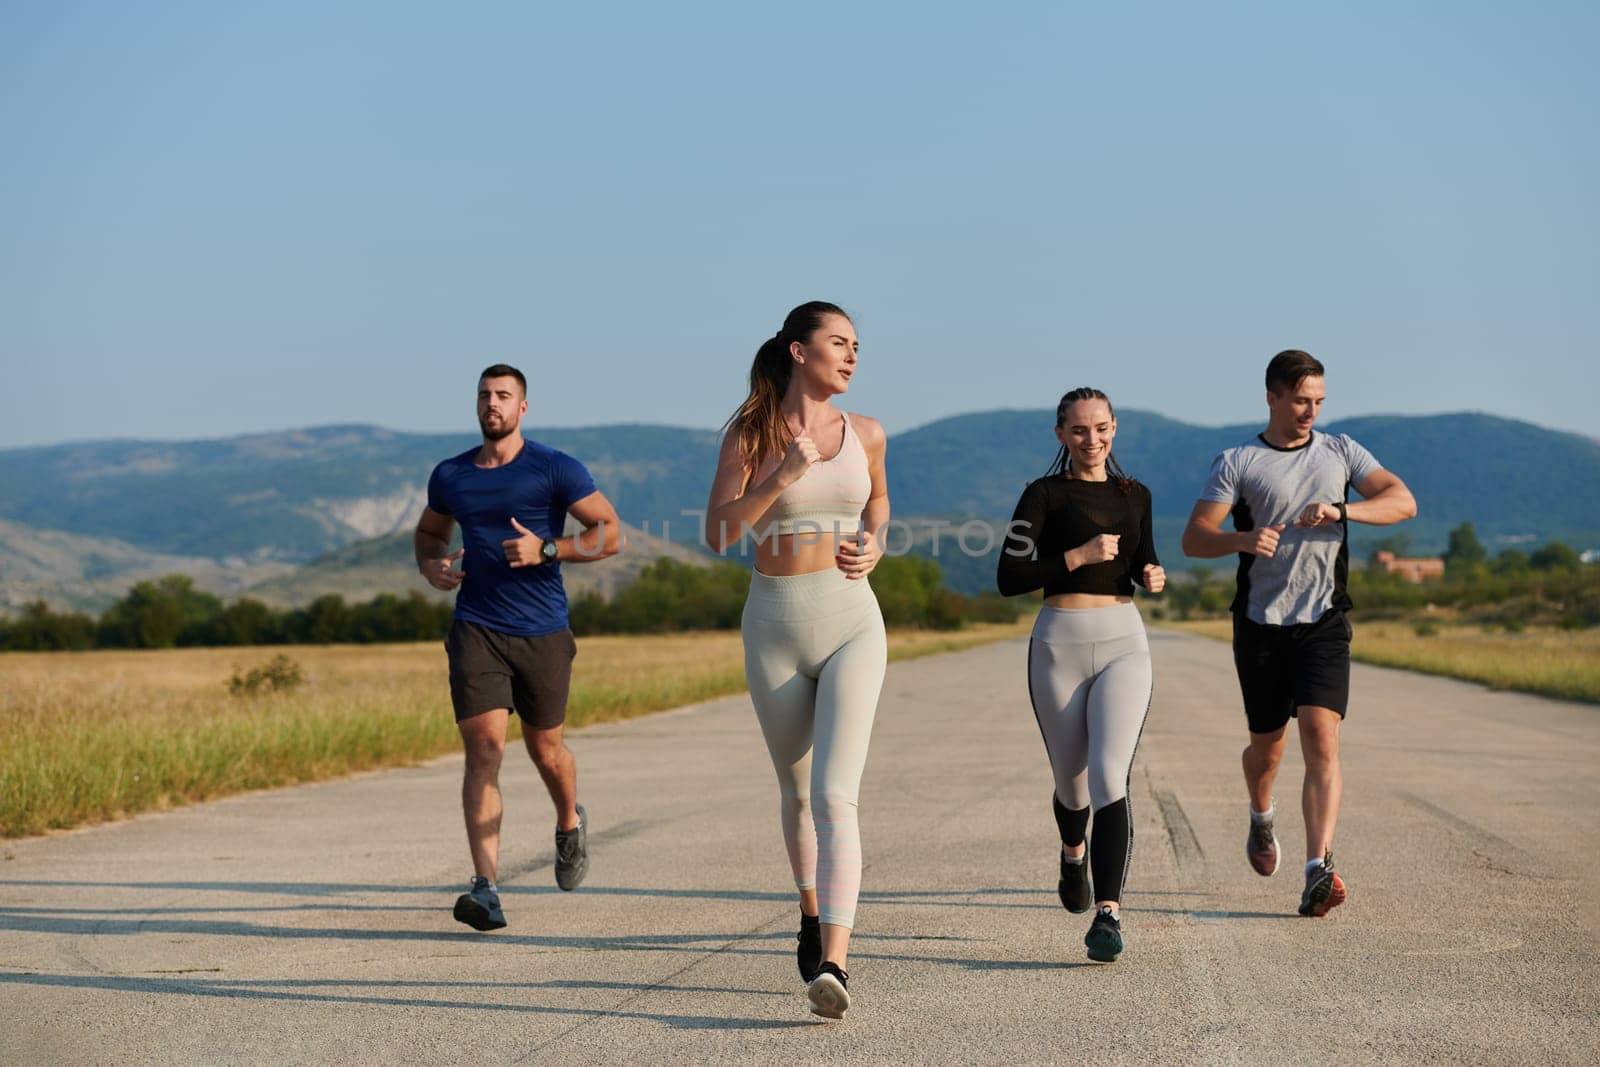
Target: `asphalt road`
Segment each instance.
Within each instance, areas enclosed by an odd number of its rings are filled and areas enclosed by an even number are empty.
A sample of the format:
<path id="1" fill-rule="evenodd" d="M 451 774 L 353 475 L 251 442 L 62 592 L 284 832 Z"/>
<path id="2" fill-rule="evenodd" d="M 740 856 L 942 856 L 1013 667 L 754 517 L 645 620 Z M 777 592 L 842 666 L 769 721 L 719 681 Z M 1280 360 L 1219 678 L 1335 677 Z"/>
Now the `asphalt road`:
<path id="1" fill-rule="evenodd" d="M 502 891 L 509 928 L 480 935 L 452 921 L 449 908 L 470 873 L 458 811 L 459 758 L 313 786 L 250 795 L 84 831 L 0 845 L 0 1063 L 1007 1062 L 1595 1062 L 1600 1059 L 1600 709 L 1486 690 L 1465 684 L 1358 665 L 1344 741 L 1346 801 L 1335 853 L 1351 899 L 1323 921 L 1297 918 L 1300 763 L 1294 744 L 1278 789 L 1284 869 L 1271 880 L 1254 875 L 1243 856 L 1246 805 L 1237 763 L 1245 729 L 1225 644 L 1155 632 L 1157 692 L 1134 773 L 1135 853 L 1123 912 L 1127 951 L 1116 965 L 1089 964 L 1081 943 L 1087 920 L 1057 906 L 1049 769 L 1027 702 L 1022 641 L 891 665 L 862 794 L 865 884 L 850 968 L 854 1007 L 842 1024 L 810 1017 L 792 961 L 796 910 L 777 824 L 776 787 L 744 696 L 573 734 L 594 855 L 587 885 L 570 895 L 553 887 L 550 804 L 525 758 L 509 763 Z"/>

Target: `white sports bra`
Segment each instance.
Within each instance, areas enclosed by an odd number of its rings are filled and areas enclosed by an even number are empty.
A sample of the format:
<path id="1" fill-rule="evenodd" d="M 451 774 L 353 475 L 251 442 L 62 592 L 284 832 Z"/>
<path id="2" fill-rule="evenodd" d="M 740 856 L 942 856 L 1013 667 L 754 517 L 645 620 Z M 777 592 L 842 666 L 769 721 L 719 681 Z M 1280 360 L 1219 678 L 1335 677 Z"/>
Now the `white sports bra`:
<path id="1" fill-rule="evenodd" d="M 767 534 L 830 533 L 836 529 L 845 534 L 853 534 L 859 529 L 862 512 L 871 494 L 871 480 L 866 452 L 854 430 L 847 413 L 843 413 L 844 437 L 839 452 L 833 458 L 814 462 L 803 476 L 784 490 L 755 525 Z"/>

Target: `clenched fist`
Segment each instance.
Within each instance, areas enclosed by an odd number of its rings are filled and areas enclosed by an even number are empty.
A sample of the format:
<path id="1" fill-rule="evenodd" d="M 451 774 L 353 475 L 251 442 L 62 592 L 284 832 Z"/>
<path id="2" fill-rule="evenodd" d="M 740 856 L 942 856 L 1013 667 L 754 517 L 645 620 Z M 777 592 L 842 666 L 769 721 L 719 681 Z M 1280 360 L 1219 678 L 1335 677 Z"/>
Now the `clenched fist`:
<path id="1" fill-rule="evenodd" d="M 1114 534 L 1100 534 L 1076 548 L 1068 550 L 1065 555 L 1069 570 L 1074 570 L 1087 565 L 1113 560 L 1118 556 L 1120 535 Z"/>
<path id="2" fill-rule="evenodd" d="M 1258 528 L 1238 535 L 1244 540 L 1240 551 L 1247 553 L 1269 558 L 1274 555 L 1280 540 L 1281 533 L 1286 527 L 1286 523 Z"/>
<path id="3" fill-rule="evenodd" d="M 444 591 L 455 590 L 465 578 L 465 572 L 452 570 L 452 564 L 464 556 L 464 549 L 460 549 L 448 556 L 417 561 L 419 570 L 431 586 Z"/>
<path id="4" fill-rule="evenodd" d="M 1306 506 L 1297 517 L 1295 525 L 1304 528 L 1308 528 L 1334 524 L 1340 521 L 1340 510 L 1337 505 L 1328 503 L 1314 503 Z"/>
<path id="5" fill-rule="evenodd" d="M 796 437 L 791 443 L 776 473 L 780 484 L 786 487 L 795 483 L 806 473 L 811 465 L 820 459 L 820 450 L 809 435 L 802 434 Z"/>
<path id="6" fill-rule="evenodd" d="M 1165 584 L 1165 573 L 1164 568 L 1156 564 L 1146 564 L 1143 570 L 1143 585 L 1150 594 L 1158 594 L 1163 591 Z"/>

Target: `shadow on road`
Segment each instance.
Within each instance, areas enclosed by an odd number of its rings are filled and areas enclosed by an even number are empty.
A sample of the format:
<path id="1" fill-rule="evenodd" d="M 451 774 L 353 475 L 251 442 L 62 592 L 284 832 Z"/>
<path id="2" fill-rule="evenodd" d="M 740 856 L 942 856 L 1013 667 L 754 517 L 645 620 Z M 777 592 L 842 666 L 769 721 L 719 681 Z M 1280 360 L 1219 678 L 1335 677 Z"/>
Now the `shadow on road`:
<path id="1" fill-rule="evenodd" d="M 411 1009 L 423 1008 L 599 1018 L 634 1019 L 661 1023 L 673 1028 L 713 1030 L 782 1029 L 816 1025 L 806 1021 L 668 1014 L 633 1011 L 505 1003 L 494 1001 L 391 997 L 323 992 L 301 992 L 289 987 L 382 987 L 405 988 L 446 986 L 473 990 L 483 983 L 373 982 L 299 980 L 273 981 L 210 979 L 199 980 L 90 975 L 39 974 L 0 972 L 0 985 L 28 985 L 148 994 L 377 1006 Z M 675 989 L 680 987 L 619 986 L 636 990 Z M 525 988 L 549 988 L 548 984 L 528 983 Z M 711 992 L 751 992 L 742 990 L 707 990 Z M 501 987 L 515 983 L 495 983 Z"/>
<path id="2" fill-rule="evenodd" d="M 0 929 L 22 933 L 79 937 L 121 937 L 132 936 L 241 937 L 283 940 L 464 944 L 477 942 L 547 951 L 632 952 L 693 952 L 718 951 L 738 955 L 791 956 L 794 935 L 786 930 L 761 933 L 646 934 L 593 937 L 472 932 L 468 930 L 384 929 L 278 926 L 240 920 L 174 918 L 164 914 L 116 913 L 97 918 L 77 912 L 62 914 L 60 910 L 0 906 Z M 981 941 L 973 938 L 864 932 L 854 936 L 857 958 L 881 961 L 942 965 L 977 971 L 1034 969 L 1045 970 L 1078 965 L 1052 960 L 988 959 L 883 951 L 887 947 L 909 943 Z"/>
<path id="3" fill-rule="evenodd" d="M 1148 913 L 1181 915 L 1201 921 L 1264 919 L 1272 920 L 1302 918 L 1298 914 L 1289 912 L 1252 912 L 1206 909 L 1162 908 L 1150 907 L 1126 907 L 1122 910 L 1132 913 Z"/>

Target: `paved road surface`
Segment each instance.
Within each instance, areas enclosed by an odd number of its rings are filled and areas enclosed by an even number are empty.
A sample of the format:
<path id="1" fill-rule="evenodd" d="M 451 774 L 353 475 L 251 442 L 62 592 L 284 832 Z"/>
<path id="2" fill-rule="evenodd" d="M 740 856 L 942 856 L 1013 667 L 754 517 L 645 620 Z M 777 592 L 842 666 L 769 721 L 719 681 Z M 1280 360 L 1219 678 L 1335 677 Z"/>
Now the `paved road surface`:
<path id="1" fill-rule="evenodd" d="M 1352 899 L 1324 921 L 1296 918 L 1299 760 L 1292 754 L 1280 785 L 1280 832 L 1289 860 L 1277 878 L 1255 877 L 1242 856 L 1246 809 L 1237 767 L 1243 729 L 1226 645 L 1157 632 L 1157 694 L 1133 778 L 1136 848 L 1124 914 L 1128 951 L 1115 966 L 1088 964 L 1080 941 L 1087 922 L 1057 906 L 1049 770 L 1026 700 L 1022 641 L 891 666 L 863 792 L 866 883 L 850 970 L 856 1006 L 842 1025 L 808 1016 L 791 955 L 796 916 L 776 820 L 776 788 L 744 696 L 574 735 L 595 855 L 587 886 L 571 895 L 553 889 L 550 806 L 526 760 L 511 764 L 502 891 L 510 927 L 485 936 L 453 923 L 448 909 L 469 872 L 457 808 L 459 760 L 253 795 L 0 849 L 0 1063 L 1035 1062 L 1595 1062 L 1600 1059 L 1600 710 L 1358 665 L 1345 744 L 1346 806 L 1336 854 Z"/>

